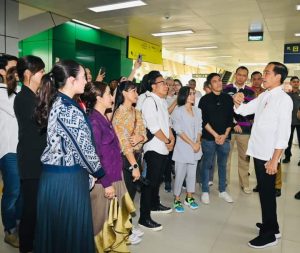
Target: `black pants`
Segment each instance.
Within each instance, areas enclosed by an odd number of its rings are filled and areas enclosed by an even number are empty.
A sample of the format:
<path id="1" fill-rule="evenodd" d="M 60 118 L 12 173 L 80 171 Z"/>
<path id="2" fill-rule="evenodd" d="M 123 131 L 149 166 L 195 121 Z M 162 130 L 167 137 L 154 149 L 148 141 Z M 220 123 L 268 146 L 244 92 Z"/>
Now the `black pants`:
<path id="1" fill-rule="evenodd" d="M 37 198 L 39 182 L 39 179 L 21 179 L 21 185 L 22 207 L 22 211 L 20 223 L 19 228 L 19 243 L 20 247 L 19 248 L 20 252 L 29 252 L 33 251 L 33 247 L 35 235 L 35 231 L 37 212 Z"/>
<path id="2" fill-rule="evenodd" d="M 149 186 L 142 188 L 140 206 L 140 218 L 141 220 L 150 218 L 151 209 L 155 209 L 160 203 L 159 191 L 160 185 L 162 181 L 164 170 L 167 162 L 168 156 L 166 155 L 162 155 L 156 152 L 152 151 L 148 151 L 145 155 L 145 159 L 147 164 L 147 172 L 146 177 L 150 182 Z"/>
<path id="3" fill-rule="evenodd" d="M 300 147 L 300 125 L 292 125 L 291 128 L 291 133 L 290 138 L 288 143 L 288 147 L 285 151 L 285 158 L 290 158 L 292 154 L 291 153 L 291 149 L 294 133 L 295 128 L 297 132 L 297 134 L 299 145 L 299 149 Z"/>
<path id="4" fill-rule="evenodd" d="M 266 161 L 261 160 L 254 158 L 254 163 L 256 175 L 257 180 L 259 188 L 259 195 L 261 207 L 262 219 L 263 228 L 259 231 L 261 235 L 268 235 L 275 234 L 279 229 L 277 218 L 277 211 L 275 185 L 276 174 L 274 175 L 270 175 L 266 173 L 265 165 Z"/>

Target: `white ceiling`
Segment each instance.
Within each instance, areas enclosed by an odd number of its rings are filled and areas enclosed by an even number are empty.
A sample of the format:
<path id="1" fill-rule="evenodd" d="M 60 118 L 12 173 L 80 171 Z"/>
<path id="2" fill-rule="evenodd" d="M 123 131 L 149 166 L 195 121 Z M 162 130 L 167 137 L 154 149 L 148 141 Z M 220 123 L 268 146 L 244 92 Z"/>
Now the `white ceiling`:
<path id="1" fill-rule="evenodd" d="M 124 1 L 126 0 L 67 0 L 21 0 L 20 2 L 30 6 L 50 11 L 69 18 L 75 18 L 99 26 L 106 31 L 124 37 L 129 35 L 157 44 L 162 44 L 163 49 L 183 56 L 196 62 L 205 62 L 212 65 L 229 69 L 234 69 L 240 63 L 256 62 L 283 61 L 283 48 L 285 43 L 300 42 L 300 38 L 294 37 L 294 33 L 300 32 L 300 11 L 296 11 L 296 4 L 300 4 L 300 0 L 144 0 L 147 4 L 146 6 L 101 13 L 94 13 L 86 8 Z M 264 32 L 264 40 L 260 42 L 248 42 L 247 34 L 250 26 L 257 23 L 262 25 Z M 158 38 L 153 37 L 150 33 L 179 30 L 191 29 L 196 33 L 188 35 Z M 219 49 L 213 49 L 193 51 L 186 51 L 185 47 L 211 46 L 216 45 Z M 228 55 L 232 58 L 209 58 L 207 57 Z M 22 17 L 28 17 L 28 13 L 24 13 Z M 23 11 L 20 6 L 20 14 Z"/>

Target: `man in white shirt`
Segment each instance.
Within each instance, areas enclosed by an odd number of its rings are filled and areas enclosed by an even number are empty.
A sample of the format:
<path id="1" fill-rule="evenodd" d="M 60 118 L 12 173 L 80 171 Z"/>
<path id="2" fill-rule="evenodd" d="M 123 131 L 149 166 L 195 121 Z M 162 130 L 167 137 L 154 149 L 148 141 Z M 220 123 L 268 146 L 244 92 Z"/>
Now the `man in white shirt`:
<path id="1" fill-rule="evenodd" d="M 148 85 L 150 85 L 152 91 L 147 95 L 142 105 L 142 114 L 148 133 L 147 132 L 148 142 L 145 143 L 143 148 L 147 165 L 147 170 L 146 177 L 150 182 L 148 186 L 142 188 L 141 196 L 139 225 L 144 228 L 154 231 L 158 231 L 162 229 L 162 225 L 157 223 L 151 219 L 151 213 L 168 213 L 172 212 L 172 209 L 164 206 L 160 203 L 159 190 L 163 175 L 167 162 L 168 154 L 173 148 L 175 140 L 170 127 L 168 108 L 167 106 L 166 97 L 168 90 L 168 86 L 161 74 L 157 71 L 151 71 L 148 75 Z"/>
<path id="2" fill-rule="evenodd" d="M 262 248 L 277 245 L 278 241 L 277 239 L 281 237 L 277 220 L 275 188 L 275 180 L 279 161 L 284 150 L 288 145 L 290 133 L 291 116 L 293 105 L 291 98 L 284 92 L 281 86 L 287 76 L 288 72 L 286 66 L 278 62 L 270 62 L 266 67 L 263 74 L 263 85 L 267 90 L 258 97 L 246 104 L 243 104 L 245 96 L 241 93 L 234 94 L 235 112 L 244 116 L 246 115 L 255 114 L 254 122 L 248 146 L 247 154 L 253 157 L 257 180 L 259 187 L 259 193 L 262 217 L 262 222 L 255 225 L 260 229 L 259 236 L 250 241 L 248 245 L 254 248 Z"/>
<path id="3" fill-rule="evenodd" d="M 196 80 L 194 79 L 190 79 L 188 82 L 188 86 L 193 90 L 195 91 L 195 106 L 198 106 L 200 100 L 202 96 L 201 92 L 197 90 L 196 89 Z"/>

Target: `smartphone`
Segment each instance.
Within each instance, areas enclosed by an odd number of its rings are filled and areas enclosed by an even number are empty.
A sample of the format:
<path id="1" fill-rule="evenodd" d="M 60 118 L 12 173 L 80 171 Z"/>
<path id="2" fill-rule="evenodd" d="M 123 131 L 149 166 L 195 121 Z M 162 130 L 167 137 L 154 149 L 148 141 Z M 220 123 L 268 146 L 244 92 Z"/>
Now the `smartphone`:
<path id="1" fill-rule="evenodd" d="M 105 67 L 101 67 L 99 71 L 99 75 L 103 75 L 106 71 Z"/>
<path id="2" fill-rule="evenodd" d="M 142 61 L 142 54 L 139 54 L 137 60 L 140 64 Z"/>

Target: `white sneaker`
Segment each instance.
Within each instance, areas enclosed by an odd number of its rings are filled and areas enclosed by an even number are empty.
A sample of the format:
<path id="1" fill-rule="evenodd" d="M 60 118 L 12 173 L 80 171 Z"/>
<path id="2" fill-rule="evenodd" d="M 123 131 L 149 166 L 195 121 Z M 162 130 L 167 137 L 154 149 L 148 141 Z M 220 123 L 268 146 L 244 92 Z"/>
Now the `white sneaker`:
<path id="1" fill-rule="evenodd" d="M 142 237 L 144 234 L 144 232 L 140 229 L 134 226 L 132 228 L 132 234 L 137 235 L 135 236 Z"/>
<path id="2" fill-rule="evenodd" d="M 142 240 L 141 238 L 136 235 L 132 233 L 129 237 L 129 242 L 130 240 L 131 245 L 135 245 L 140 243 Z"/>
<path id="3" fill-rule="evenodd" d="M 249 194 L 250 194 L 254 191 L 249 187 L 244 187 L 242 188 L 244 192 L 244 193 Z"/>
<path id="4" fill-rule="evenodd" d="M 201 202 L 205 204 L 209 204 L 210 203 L 209 194 L 208 192 L 203 192 L 201 196 Z"/>
<path id="5" fill-rule="evenodd" d="M 209 181 L 208 185 L 211 186 L 213 185 L 213 181 Z"/>
<path id="6" fill-rule="evenodd" d="M 219 197 L 223 199 L 227 202 L 229 203 L 233 203 L 233 199 L 232 198 L 228 193 L 224 191 L 225 192 L 221 192 L 219 193 Z"/>

